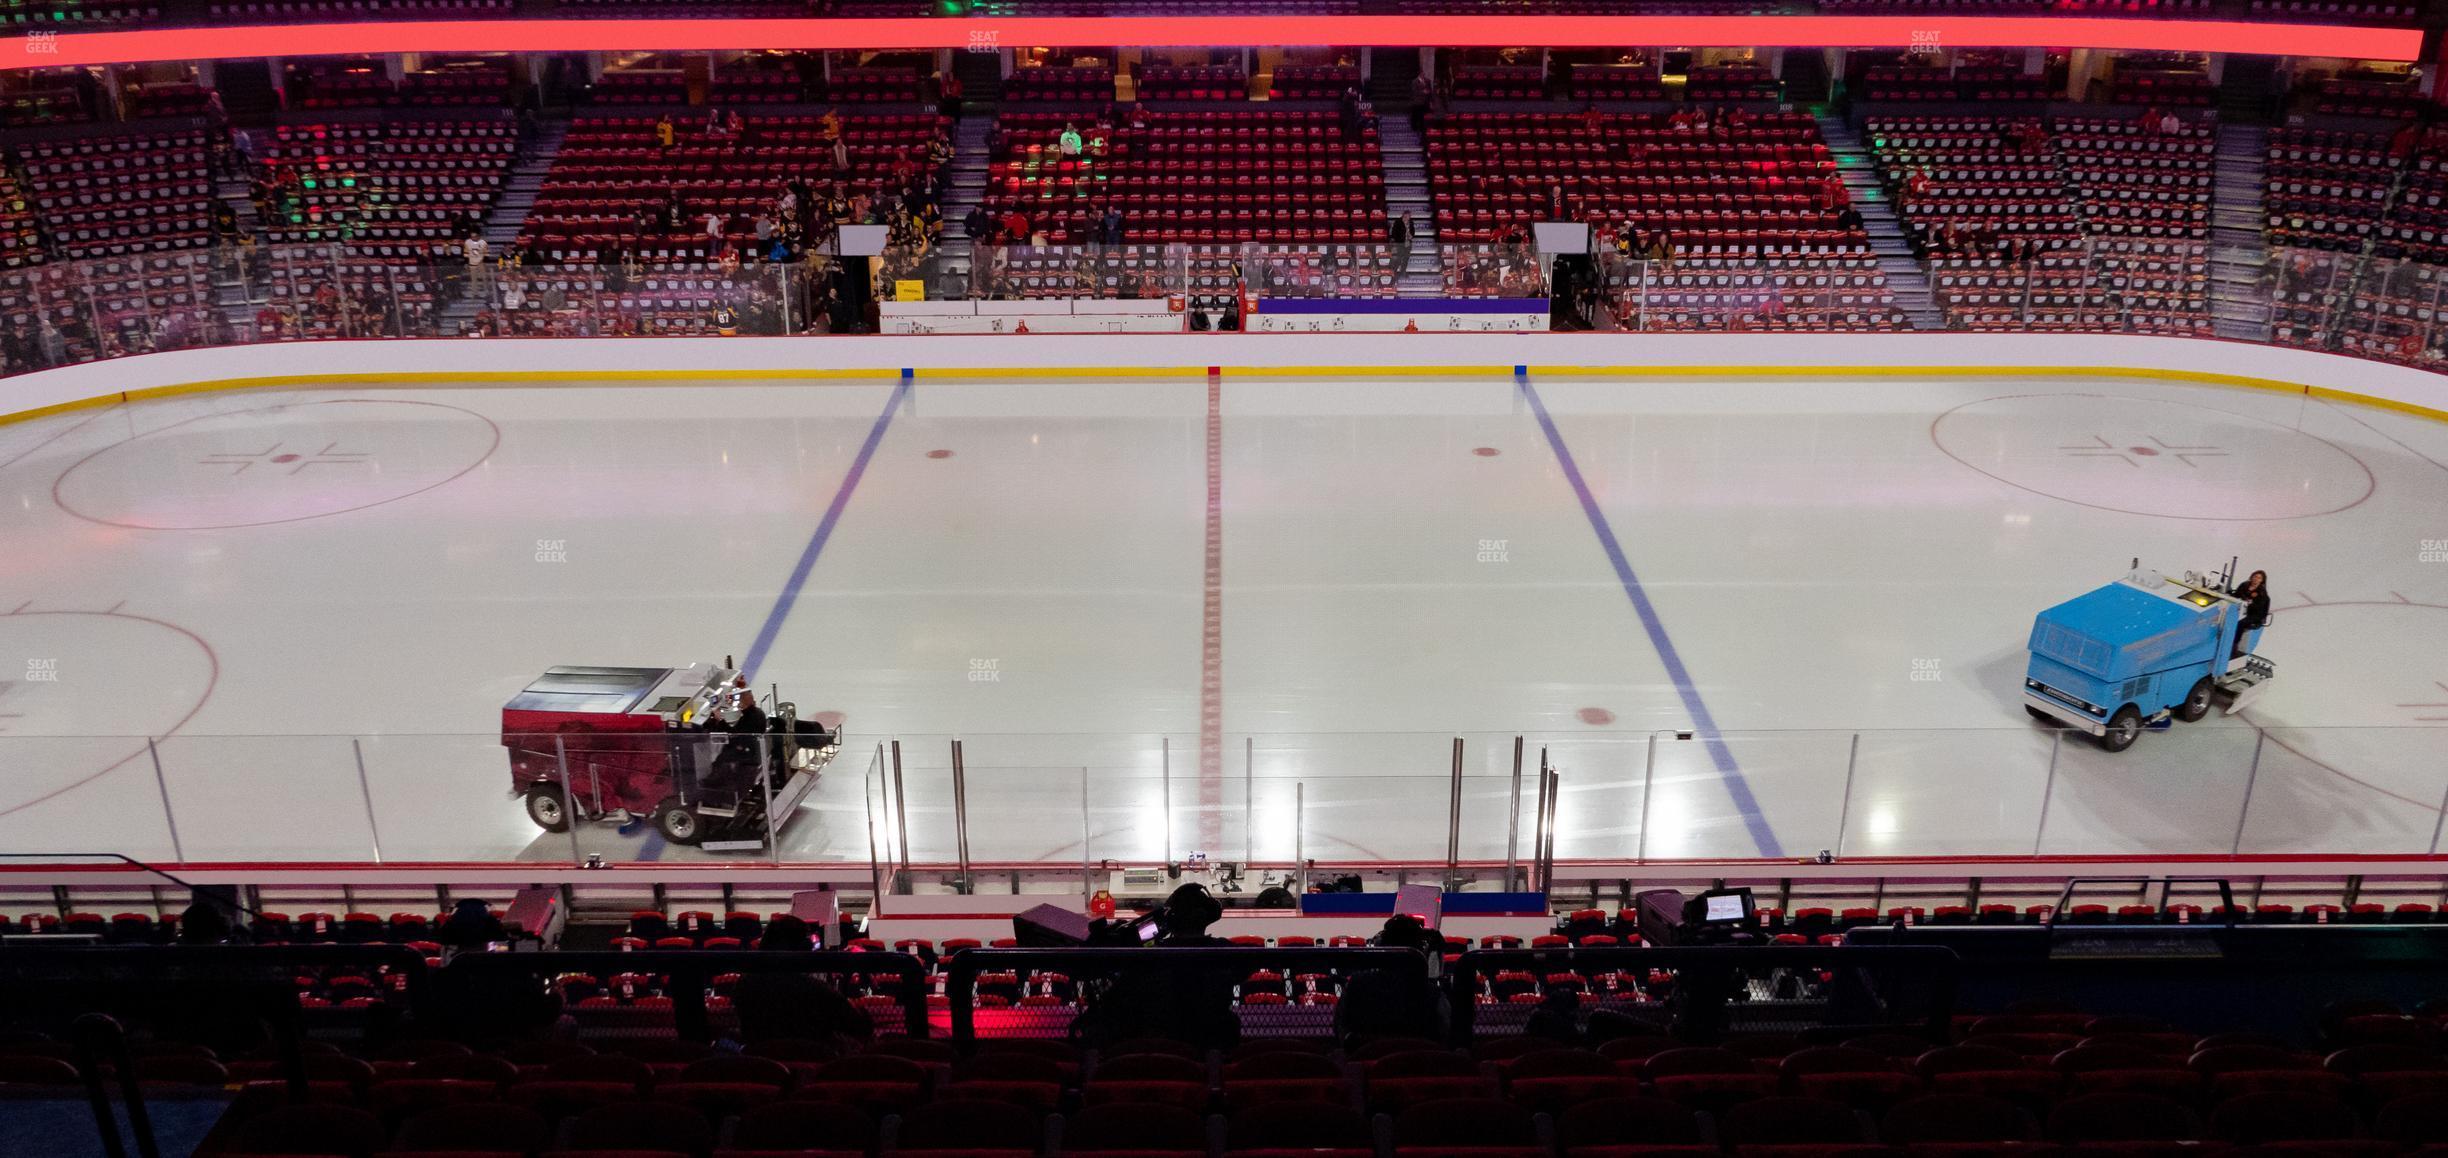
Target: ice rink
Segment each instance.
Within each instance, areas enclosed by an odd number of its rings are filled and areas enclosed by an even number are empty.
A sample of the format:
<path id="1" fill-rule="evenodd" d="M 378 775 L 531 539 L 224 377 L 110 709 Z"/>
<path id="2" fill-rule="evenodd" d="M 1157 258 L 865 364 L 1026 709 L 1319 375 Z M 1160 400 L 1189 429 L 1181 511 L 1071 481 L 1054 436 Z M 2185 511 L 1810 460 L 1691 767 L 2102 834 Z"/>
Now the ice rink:
<path id="1" fill-rule="evenodd" d="M 1506 856 L 1514 737 L 1561 769 L 1560 859 L 2167 853 L 2423 853 L 2437 848 L 2448 781 L 2448 424 L 2274 391 L 2113 379 L 1502 377 L 948 380 L 231 391 L 121 404 L 0 427 L 0 847 L 209 863 L 706 857 L 606 825 L 541 837 L 515 799 L 498 733 L 502 702 L 554 664 L 670 666 L 735 657 L 784 698 L 846 720 L 847 747 L 781 839 L 783 860 L 868 861 L 879 743 L 901 741 L 910 856 L 952 860 L 950 738 L 964 741 L 971 857 L 993 863 L 1177 856 L 1442 860 L 1454 737 L 1464 738 L 1463 857 Z M 2233 556 L 2272 575 L 2276 682 L 2249 711 L 2150 733 L 2121 756 L 2027 720 L 2018 697 L 2032 615 L 2128 570 L 2217 570 Z"/>

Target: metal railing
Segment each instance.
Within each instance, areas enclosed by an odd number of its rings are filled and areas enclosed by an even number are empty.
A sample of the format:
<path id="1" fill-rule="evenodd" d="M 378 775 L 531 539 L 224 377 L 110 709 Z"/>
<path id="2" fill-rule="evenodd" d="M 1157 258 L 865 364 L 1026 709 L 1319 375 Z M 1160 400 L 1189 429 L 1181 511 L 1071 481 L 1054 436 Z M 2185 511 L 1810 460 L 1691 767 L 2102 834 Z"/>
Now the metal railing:
<path id="1" fill-rule="evenodd" d="M 1709 1044 L 1732 1032 L 1795 1032 L 1826 1027 L 1916 1033 L 1932 1041 L 1948 1040 L 1961 962 L 1952 950 L 1928 946 L 1730 946 L 1487 949 L 1461 953 L 1451 970 L 1452 1032 L 1457 1042 L 1521 1032 L 1529 1012 L 1524 1006 L 1480 1001 L 1483 984 L 1505 973 L 1528 973 L 1539 979 L 1563 973 L 1589 978 L 1632 973 L 1641 992 L 1612 1004 L 1692 1044 Z M 1583 1012 L 1611 1004 L 1599 993 L 1597 1002 L 1582 1002 Z"/>
<path id="2" fill-rule="evenodd" d="M 444 975 L 479 982 L 506 978 L 531 980 L 540 986 L 559 973 L 582 972 L 604 977 L 626 973 L 648 974 L 659 979 L 659 986 L 669 998 L 673 1033 L 683 1041 L 708 1041 L 716 1036 L 707 1006 L 717 978 L 735 974 L 782 973 L 874 979 L 892 977 L 891 994 L 903 1018 L 899 1026 L 877 1026 L 878 1030 L 914 1037 L 928 1037 L 927 969 L 916 957 L 896 952 L 760 950 L 646 950 L 630 951 L 591 950 L 538 953 L 461 953 L 444 965 Z"/>
<path id="3" fill-rule="evenodd" d="M 1199 1009 L 1178 1009 L 1185 1017 L 1232 1018 L 1239 1032 L 1255 1036 L 1331 1037 L 1335 1006 L 1287 1003 L 1272 1005 L 1236 1004 L 1233 991 L 1249 975 L 1270 970 L 1288 978 L 1301 968 L 1347 976 L 1379 969 L 1425 985 L 1431 978 L 1428 956 L 1410 949 L 1342 947 L 1317 948 L 1160 946 L 1033 949 L 969 949 L 953 955 L 944 962 L 951 1037 L 957 1048 L 968 1049 L 978 1040 L 980 1014 L 997 1021 L 995 1036 L 1065 1037 L 1092 1030 L 1115 1039 L 1170 1035 L 1163 1030 L 1133 1023 L 1126 1016 L 1106 1022 L 1096 1009 L 1129 1007 L 1129 1013 L 1145 1013 L 1151 1003 L 1114 992 L 1153 972 L 1194 978 L 1193 991 L 1167 992 L 1161 1005 L 1200 1005 Z M 979 978 L 989 975 L 1037 976 L 1040 972 L 1060 975 L 1067 985 L 1083 987 L 1078 1003 L 983 1010 L 977 1008 Z"/>
<path id="4" fill-rule="evenodd" d="M 339 338 L 811 335 L 867 329 L 838 265 L 829 260 L 572 265 L 471 264 L 451 251 L 334 243 L 228 246 L 0 268 L 0 371 L 13 373 L 161 350 Z M 2441 326 L 2448 267 L 2350 252 L 2277 248 L 2246 282 L 2215 278 L 2207 242 L 2094 238 L 2075 245 L 2006 257 L 1936 258 L 1923 268 L 1937 325 L 1948 331 L 2235 336 L 2432 368 L 2448 363 L 2448 335 Z M 1111 298 L 1176 302 L 1193 311 L 1220 311 L 1244 294 L 1266 299 L 1394 297 L 1414 246 L 1369 242 L 1042 246 L 976 245 L 966 266 L 916 251 L 889 253 L 870 267 L 876 300 L 904 297 L 911 282 L 926 299 L 972 300 Z M 1869 253 L 1662 257 L 1602 250 L 1594 279 L 1570 306 L 1615 329 L 1640 332 L 1860 332 L 1916 329 L 1899 289 Z M 1439 292 L 1446 297 L 1539 297 L 1550 293 L 1548 263 L 1523 242 L 1438 245 Z M 2271 322 L 2220 326 L 2221 305 L 2252 314 L 2267 302 Z"/>

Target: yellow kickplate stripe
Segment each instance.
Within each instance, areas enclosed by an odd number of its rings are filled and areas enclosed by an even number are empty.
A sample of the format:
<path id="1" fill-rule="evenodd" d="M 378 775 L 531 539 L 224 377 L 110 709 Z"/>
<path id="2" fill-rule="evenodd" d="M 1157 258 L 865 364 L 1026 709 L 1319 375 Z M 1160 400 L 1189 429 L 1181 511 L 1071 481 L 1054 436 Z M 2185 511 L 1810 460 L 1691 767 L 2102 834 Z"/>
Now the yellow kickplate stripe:
<path id="1" fill-rule="evenodd" d="M 653 369 L 390 371 L 237 377 L 141 389 L 0 415 L 2 425 L 110 403 L 230 390 L 337 385 L 592 384 L 809 380 L 840 381 L 891 381 L 901 376 L 898 369 Z M 1796 365 L 1774 364 L 1655 365 L 1533 365 L 1532 372 L 1547 376 L 1683 378 L 1736 377 L 1764 378 L 2041 377 L 2162 380 L 2285 391 L 2448 421 L 2448 410 L 2345 390 L 2251 376 L 2177 369 L 2031 365 Z M 1220 366 L 1228 377 L 1511 377 L 1514 367 L 1506 365 L 1284 366 Z M 1202 377 L 1208 367 L 1034 367 L 918 368 L 915 377 L 945 380 Z"/>

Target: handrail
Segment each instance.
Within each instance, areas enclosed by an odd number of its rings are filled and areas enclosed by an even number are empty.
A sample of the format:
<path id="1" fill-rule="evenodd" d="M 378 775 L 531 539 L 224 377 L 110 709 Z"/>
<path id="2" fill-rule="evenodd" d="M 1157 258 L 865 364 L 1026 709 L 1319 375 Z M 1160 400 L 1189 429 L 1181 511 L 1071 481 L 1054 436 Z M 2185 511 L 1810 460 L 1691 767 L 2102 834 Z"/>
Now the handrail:
<path id="1" fill-rule="evenodd" d="M 115 1019 L 97 1012 L 79 1016 L 73 1024 L 73 1046 L 76 1064 L 94 1114 L 100 1143 L 107 1158 L 125 1158 L 125 1146 L 103 1077 L 106 1068 L 114 1071 L 119 1079 L 123 1101 L 127 1107 L 130 1130 L 135 1136 L 140 1158 L 160 1158 L 158 1146 L 135 1074 L 132 1057 L 123 1028 Z"/>
<path id="2" fill-rule="evenodd" d="M 2077 888 L 2086 885 L 2111 884 L 2140 884 L 2146 888 L 2152 884 L 2160 885 L 2160 902 L 2157 908 L 2163 912 L 2167 910 L 2173 886 L 2180 884 L 2216 884 L 2220 897 L 2219 918 L 2230 927 L 2238 922 L 2230 879 L 2222 877 L 2134 876 L 2112 876 L 2108 877 L 2070 877 L 2061 891 L 2057 905 L 2049 912 L 2049 923 L 2053 925 L 2069 924 L 2064 918 L 2072 909 L 2072 900 Z"/>
<path id="3" fill-rule="evenodd" d="M 88 859 L 120 862 L 168 881 L 174 885 L 195 892 L 198 886 L 150 863 L 117 852 L 56 852 L 38 853 L 0 852 L 0 859 L 45 860 L 68 859 Z M 260 916 L 260 912 L 233 898 L 230 903 L 250 916 Z"/>
<path id="4" fill-rule="evenodd" d="M 1676 1023 L 1679 1034 L 1701 1044 L 1713 1039 L 1723 1023 L 1724 1008 L 1733 1000 L 1733 986 L 1725 983 L 1755 971 L 1788 970 L 1895 969 L 1927 977 L 1929 1007 L 1922 1017 L 1922 1029 L 1934 1042 L 1947 1040 L 1961 962 L 1951 949 L 1933 946 L 1769 946 L 1628 946 L 1474 950 L 1461 954 L 1453 966 L 1450 993 L 1453 1004 L 1452 1027 L 1456 1041 L 1469 1043 L 1478 1011 L 1477 978 L 1510 969 L 1574 971 L 1574 966 L 1671 971 L 1678 973 Z"/>
<path id="5" fill-rule="evenodd" d="M 929 1037 L 925 989 L 926 969 L 916 957 L 899 952 L 735 950 L 562 950 L 540 953 L 462 953 L 445 964 L 443 974 L 448 977 L 483 977 L 502 974 L 525 975 L 568 972 L 603 973 L 638 972 L 670 976 L 675 1033 L 687 1040 L 708 1040 L 711 1036 L 705 1000 L 713 978 L 725 973 L 888 974 L 898 979 L 895 998 L 904 1015 L 903 1032 L 914 1038 Z"/>

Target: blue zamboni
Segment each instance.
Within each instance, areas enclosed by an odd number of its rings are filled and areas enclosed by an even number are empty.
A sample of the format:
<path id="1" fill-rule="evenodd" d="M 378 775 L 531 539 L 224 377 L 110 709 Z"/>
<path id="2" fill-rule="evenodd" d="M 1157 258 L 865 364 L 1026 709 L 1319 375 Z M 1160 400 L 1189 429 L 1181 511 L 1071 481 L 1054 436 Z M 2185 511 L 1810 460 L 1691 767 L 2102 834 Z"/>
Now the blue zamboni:
<path id="1" fill-rule="evenodd" d="M 2206 716 L 2215 700 L 2225 700 L 2227 713 L 2239 712 L 2274 678 L 2274 665 L 2251 651 L 2261 631 L 2254 629 L 2239 649 L 2234 638 L 2246 608 L 2224 579 L 2187 573 L 2179 580 L 2138 567 L 2126 577 L 2041 612 L 2029 639 L 2030 660 L 2024 685 L 2025 710 L 2035 717 L 2086 731 L 2113 753 L 2130 747 L 2145 728 L 2173 719 L 2193 722 Z"/>

